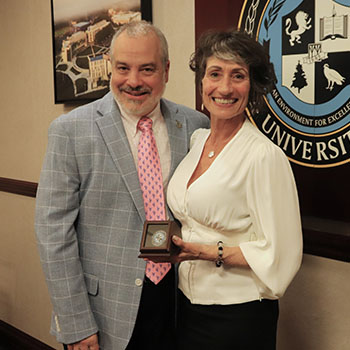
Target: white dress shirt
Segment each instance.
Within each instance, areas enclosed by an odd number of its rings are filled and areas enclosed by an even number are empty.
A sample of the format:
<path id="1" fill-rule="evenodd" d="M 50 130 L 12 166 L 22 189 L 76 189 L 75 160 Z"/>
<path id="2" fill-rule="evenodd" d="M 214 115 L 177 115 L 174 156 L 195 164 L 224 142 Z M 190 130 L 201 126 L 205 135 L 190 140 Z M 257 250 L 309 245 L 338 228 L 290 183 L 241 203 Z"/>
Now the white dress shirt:
<path id="1" fill-rule="evenodd" d="M 192 137 L 193 145 L 189 153 L 180 164 L 169 182 L 167 197 L 168 204 L 174 215 L 182 224 L 182 233 L 184 241 L 215 245 L 220 240 L 224 241 L 224 246 L 239 246 L 250 268 L 231 267 L 224 264 L 219 268 L 211 261 L 197 260 L 181 262 L 179 269 L 179 287 L 190 301 L 197 304 L 236 304 L 265 298 L 276 299 L 282 296 L 289 284 L 300 267 L 302 255 L 302 244 L 301 225 L 296 187 L 290 165 L 282 150 L 271 142 L 247 119 L 239 131 L 218 155 L 209 168 L 187 188 L 187 184 L 197 166 L 210 131 L 203 129 L 196 130 Z"/>

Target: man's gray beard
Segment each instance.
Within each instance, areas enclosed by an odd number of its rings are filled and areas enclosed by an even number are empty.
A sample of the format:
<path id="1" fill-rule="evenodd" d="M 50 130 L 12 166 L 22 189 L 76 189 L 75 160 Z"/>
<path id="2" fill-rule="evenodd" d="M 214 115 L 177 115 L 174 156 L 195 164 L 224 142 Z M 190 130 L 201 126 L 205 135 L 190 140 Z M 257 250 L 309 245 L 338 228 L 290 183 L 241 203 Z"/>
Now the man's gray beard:
<path id="1" fill-rule="evenodd" d="M 110 93 L 111 92 L 114 99 L 118 106 L 122 106 L 120 107 L 127 113 L 131 115 L 136 115 L 138 114 L 134 112 L 129 110 L 130 109 L 125 108 L 124 104 L 120 101 L 119 101 L 117 96 L 112 86 L 112 81 L 111 79 L 109 85 L 110 89 Z M 159 102 L 162 97 L 164 93 L 166 88 L 166 84 L 164 83 L 163 91 L 162 91 L 161 95 L 158 100 L 157 103 L 159 103 Z M 141 106 L 142 102 L 134 101 L 135 105 L 140 104 Z"/>

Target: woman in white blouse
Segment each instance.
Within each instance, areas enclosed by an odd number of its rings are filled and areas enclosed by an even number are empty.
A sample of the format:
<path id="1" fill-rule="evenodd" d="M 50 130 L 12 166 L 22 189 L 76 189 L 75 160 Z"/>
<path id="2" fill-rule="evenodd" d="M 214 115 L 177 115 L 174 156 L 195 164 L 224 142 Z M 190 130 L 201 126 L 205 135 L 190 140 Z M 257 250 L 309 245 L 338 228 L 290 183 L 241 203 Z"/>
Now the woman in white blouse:
<path id="1" fill-rule="evenodd" d="M 179 316 L 179 349 L 240 349 L 248 350 L 275 349 L 278 312 L 278 300 L 283 294 L 298 270 L 302 259 L 302 237 L 297 192 L 290 165 L 282 150 L 265 137 L 246 117 L 246 106 L 254 113 L 262 109 L 264 95 L 270 91 L 275 80 L 273 68 L 263 47 L 244 33 L 234 32 L 209 32 L 200 39 L 197 49 L 191 59 L 190 68 L 196 72 L 196 79 L 200 86 L 204 105 L 210 113 L 211 130 L 199 129 L 192 136 L 190 152 L 178 167 L 169 184 L 167 196 L 168 203 L 174 215 L 182 224 L 182 239 L 174 237 L 174 243 L 182 249 L 175 261 L 180 262 L 179 270 L 180 307 Z"/>

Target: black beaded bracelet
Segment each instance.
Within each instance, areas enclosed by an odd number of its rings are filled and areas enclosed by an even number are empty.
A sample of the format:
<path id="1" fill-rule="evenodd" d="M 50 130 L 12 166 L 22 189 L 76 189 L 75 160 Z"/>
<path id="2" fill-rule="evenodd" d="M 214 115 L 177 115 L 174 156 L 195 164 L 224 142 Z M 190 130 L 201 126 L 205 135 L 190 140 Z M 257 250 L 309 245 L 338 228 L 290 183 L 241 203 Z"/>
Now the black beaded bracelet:
<path id="1" fill-rule="evenodd" d="M 218 255 L 216 260 L 215 261 L 216 267 L 219 267 L 224 263 L 223 258 L 223 243 L 222 241 L 218 241 L 217 243 L 218 251 Z"/>

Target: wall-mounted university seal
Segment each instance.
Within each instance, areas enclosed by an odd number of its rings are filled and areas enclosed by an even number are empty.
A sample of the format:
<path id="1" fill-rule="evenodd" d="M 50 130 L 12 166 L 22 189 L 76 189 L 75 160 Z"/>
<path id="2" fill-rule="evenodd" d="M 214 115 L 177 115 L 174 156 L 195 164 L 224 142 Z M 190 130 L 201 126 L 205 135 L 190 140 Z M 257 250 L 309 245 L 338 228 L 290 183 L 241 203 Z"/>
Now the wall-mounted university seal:
<path id="1" fill-rule="evenodd" d="M 262 132 L 283 149 L 291 161 L 303 165 L 313 167 L 330 167 L 350 162 L 350 32 L 349 28 L 350 10 L 350 0 L 246 0 L 243 6 L 239 22 L 239 26 L 255 38 L 267 48 L 276 71 L 277 81 L 274 91 L 266 97 L 267 111 L 250 117 Z"/>

